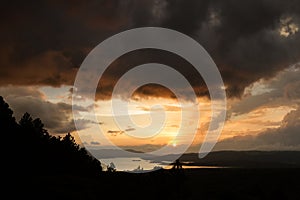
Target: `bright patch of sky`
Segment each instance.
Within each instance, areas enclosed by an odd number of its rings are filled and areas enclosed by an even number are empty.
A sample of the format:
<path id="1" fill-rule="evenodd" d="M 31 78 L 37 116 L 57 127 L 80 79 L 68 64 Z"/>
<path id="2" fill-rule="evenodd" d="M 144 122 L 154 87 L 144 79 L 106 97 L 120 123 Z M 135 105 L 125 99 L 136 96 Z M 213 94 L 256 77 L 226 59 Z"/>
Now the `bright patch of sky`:
<path id="1" fill-rule="evenodd" d="M 289 16 L 287 17 L 281 18 L 280 21 L 279 34 L 284 37 L 288 37 L 295 34 L 299 31 L 299 27 L 298 24 L 295 23 L 293 18 Z"/>
<path id="2" fill-rule="evenodd" d="M 68 103 L 70 103 L 71 99 L 70 100 L 71 95 L 70 90 L 72 88 L 71 86 L 67 86 L 55 87 L 46 86 L 44 87 L 40 87 L 39 90 L 45 94 L 47 101 L 49 101 L 53 103 L 63 102 Z"/>

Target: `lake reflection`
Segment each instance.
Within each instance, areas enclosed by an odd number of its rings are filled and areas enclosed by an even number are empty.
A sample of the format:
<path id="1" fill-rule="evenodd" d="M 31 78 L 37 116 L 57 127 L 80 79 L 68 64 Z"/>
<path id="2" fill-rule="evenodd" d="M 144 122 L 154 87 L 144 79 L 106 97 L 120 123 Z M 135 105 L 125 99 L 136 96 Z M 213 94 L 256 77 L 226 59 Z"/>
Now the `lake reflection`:
<path id="1" fill-rule="evenodd" d="M 170 162 L 154 163 L 150 161 L 152 160 L 146 160 L 141 158 L 135 157 L 123 157 L 119 158 L 113 158 L 99 159 L 102 164 L 104 165 L 103 170 L 106 171 L 106 166 L 110 164 L 111 163 L 113 163 L 117 171 L 125 171 L 140 172 L 145 171 L 162 168 L 167 169 L 173 168 L 171 167 L 173 166 L 168 163 Z M 220 167 L 212 166 L 191 166 L 183 165 L 184 170 L 185 169 L 202 168 L 218 168 Z"/>
<path id="2" fill-rule="evenodd" d="M 136 157 L 123 157 L 121 158 L 114 158 L 100 159 L 100 162 L 105 165 L 109 165 L 111 162 L 114 163 L 115 166 L 117 171 L 132 171 L 137 169 L 144 170 L 151 170 L 155 168 L 156 167 L 162 167 L 166 166 L 158 163 L 151 163 L 151 161 L 150 160 L 146 160 Z M 104 170 L 106 170 L 105 168 Z"/>

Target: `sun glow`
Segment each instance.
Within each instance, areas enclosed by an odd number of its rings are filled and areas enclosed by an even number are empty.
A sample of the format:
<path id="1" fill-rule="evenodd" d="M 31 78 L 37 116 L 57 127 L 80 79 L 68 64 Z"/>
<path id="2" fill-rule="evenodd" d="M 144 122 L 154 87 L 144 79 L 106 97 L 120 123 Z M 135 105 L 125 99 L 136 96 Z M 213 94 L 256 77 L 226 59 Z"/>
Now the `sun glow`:
<path id="1" fill-rule="evenodd" d="M 173 147 L 176 147 L 177 145 L 176 141 L 175 143 L 174 141 L 172 144 Z"/>

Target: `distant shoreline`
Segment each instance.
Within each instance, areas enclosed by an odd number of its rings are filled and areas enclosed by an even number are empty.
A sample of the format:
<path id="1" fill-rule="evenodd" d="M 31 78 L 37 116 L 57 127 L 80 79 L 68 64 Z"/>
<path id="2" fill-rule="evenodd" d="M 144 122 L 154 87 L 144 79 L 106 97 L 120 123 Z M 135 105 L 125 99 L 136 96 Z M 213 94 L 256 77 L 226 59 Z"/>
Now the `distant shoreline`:
<path id="1" fill-rule="evenodd" d="M 148 169 L 155 167 L 156 165 L 165 168 L 172 168 L 171 163 L 179 157 L 180 161 L 185 169 L 190 168 L 300 168 L 300 151 L 225 151 L 211 152 L 205 157 L 201 159 L 199 158 L 197 153 L 188 153 L 181 156 L 174 154 L 167 155 L 163 156 L 144 156 L 136 157 L 138 154 L 134 154 L 134 157 L 131 157 L 132 153 L 126 154 L 121 154 L 121 157 L 117 157 L 118 153 L 114 150 L 110 158 L 104 158 L 104 160 L 111 160 L 124 159 L 123 163 L 127 163 L 130 170 L 132 170 L 139 166 Z M 97 150 L 96 154 L 98 159 L 101 160 L 102 155 L 109 156 L 108 151 Z"/>

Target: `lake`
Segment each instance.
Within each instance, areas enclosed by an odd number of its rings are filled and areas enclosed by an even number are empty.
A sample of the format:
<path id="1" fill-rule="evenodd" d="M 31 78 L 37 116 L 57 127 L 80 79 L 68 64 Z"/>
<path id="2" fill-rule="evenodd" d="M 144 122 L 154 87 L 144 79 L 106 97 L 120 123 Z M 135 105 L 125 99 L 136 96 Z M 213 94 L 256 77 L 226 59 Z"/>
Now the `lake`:
<path id="1" fill-rule="evenodd" d="M 145 170 L 151 170 L 155 168 L 156 167 L 161 167 L 166 166 L 158 163 L 151 163 L 151 161 L 150 160 L 146 160 L 136 157 L 119 157 L 121 158 L 116 157 L 118 158 L 113 158 L 99 159 L 101 163 L 105 165 L 109 165 L 111 162 L 114 163 L 115 166 L 117 171 L 132 171 L 136 169 Z"/>
<path id="2" fill-rule="evenodd" d="M 151 160 L 147 160 L 137 157 L 116 157 L 118 158 L 113 158 L 99 159 L 101 163 L 105 165 L 106 166 L 110 164 L 111 162 L 114 164 L 117 171 L 121 171 L 138 172 L 146 172 L 149 170 L 158 169 L 160 168 L 169 169 L 173 166 L 167 164 L 169 163 L 168 162 L 156 163 L 151 162 Z M 192 168 L 219 168 L 221 167 L 213 166 L 189 166 L 183 165 L 183 168 L 187 169 Z M 104 172 L 106 170 L 105 166 L 104 168 Z"/>

